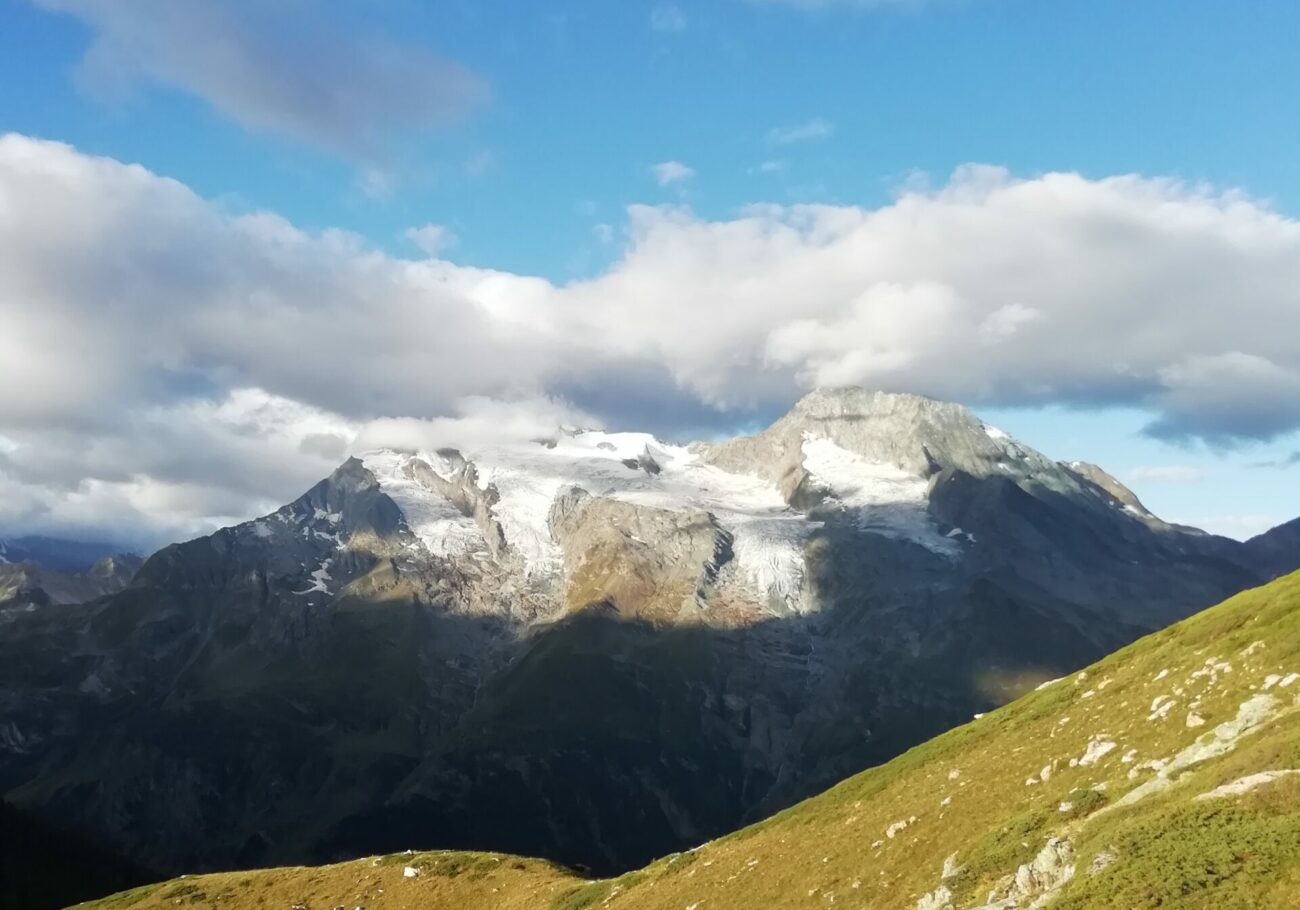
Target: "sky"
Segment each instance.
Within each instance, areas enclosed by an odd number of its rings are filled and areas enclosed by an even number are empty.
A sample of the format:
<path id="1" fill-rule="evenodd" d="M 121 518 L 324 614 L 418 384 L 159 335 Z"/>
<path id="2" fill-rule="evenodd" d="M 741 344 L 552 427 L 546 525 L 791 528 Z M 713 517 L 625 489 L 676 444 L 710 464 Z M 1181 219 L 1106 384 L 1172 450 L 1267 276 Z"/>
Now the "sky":
<path id="1" fill-rule="evenodd" d="M 675 440 L 755 431 L 816 385 L 860 385 L 956 400 L 1050 457 L 1100 463 L 1163 517 L 1241 538 L 1300 515 L 1300 98 L 1300 7 L 1290 0 L 820 0 L 331 2 L 327 0 L 0 0 L 0 536 L 32 532 L 111 538 L 143 549 L 262 513 L 291 499 L 361 446 L 431 438 L 447 444 L 567 422 L 652 431 Z"/>

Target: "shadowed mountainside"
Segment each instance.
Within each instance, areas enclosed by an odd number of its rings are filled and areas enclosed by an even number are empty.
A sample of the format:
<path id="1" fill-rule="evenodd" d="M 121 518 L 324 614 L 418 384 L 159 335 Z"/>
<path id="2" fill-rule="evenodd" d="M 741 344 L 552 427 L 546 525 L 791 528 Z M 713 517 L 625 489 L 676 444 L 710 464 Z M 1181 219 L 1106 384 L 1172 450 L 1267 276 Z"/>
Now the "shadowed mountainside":
<path id="1" fill-rule="evenodd" d="M 1300 572 L 1240 595 L 1037 690 L 766 820 L 616 878 L 588 879 L 545 862 L 496 853 L 406 852 L 313 869 L 273 869 L 202 876 L 148 886 L 88 906 L 97 910 L 157 910 L 183 899 L 242 910 L 271 905 L 477 910 L 609 908 L 635 910 L 843 907 L 882 910 L 1130 910 L 1290 907 L 1300 898 Z"/>

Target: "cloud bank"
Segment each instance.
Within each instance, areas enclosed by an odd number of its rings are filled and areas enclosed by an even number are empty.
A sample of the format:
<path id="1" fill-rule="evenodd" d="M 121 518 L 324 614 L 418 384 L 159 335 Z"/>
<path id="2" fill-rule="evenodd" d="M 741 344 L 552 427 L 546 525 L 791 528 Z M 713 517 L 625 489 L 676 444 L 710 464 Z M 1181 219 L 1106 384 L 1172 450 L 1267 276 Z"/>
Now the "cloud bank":
<path id="1" fill-rule="evenodd" d="M 522 410 L 682 435 L 726 431 L 784 409 L 803 390 L 822 384 L 855 384 L 918 392 L 977 405 L 1135 406 L 1149 410 L 1154 436 L 1224 445 L 1274 437 L 1300 427 L 1300 335 L 1290 330 L 1300 309 L 1300 224 L 1240 194 L 1132 175 L 1093 180 L 1063 172 L 1022 180 L 990 167 L 963 167 L 938 190 L 909 191 L 882 207 L 757 205 L 728 220 L 707 221 L 680 207 L 632 207 L 626 246 L 615 263 L 593 279 L 558 286 L 541 278 L 379 253 L 345 232 L 306 233 L 274 214 L 229 215 L 172 179 L 55 143 L 9 134 L 0 144 L 0 528 L 105 530 L 161 535 L 185 533 L 286 500 L 380 433 L 454 435 Z"/>

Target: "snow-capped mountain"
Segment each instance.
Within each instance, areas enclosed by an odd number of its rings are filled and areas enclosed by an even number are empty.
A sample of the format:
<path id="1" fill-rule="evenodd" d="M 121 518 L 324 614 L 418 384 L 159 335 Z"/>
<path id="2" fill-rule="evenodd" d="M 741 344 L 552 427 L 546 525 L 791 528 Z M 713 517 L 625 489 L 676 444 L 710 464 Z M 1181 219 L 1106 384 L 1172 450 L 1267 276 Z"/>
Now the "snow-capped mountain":
<path id="1" fill-rule="evenodd" d="M 679 445 L 641 434 L 559 428 L 546 439 L 432 451 L 360 453 L 297 500 L 269 515 L 155 553 L 120 595 L 58 612 L 18 614 L 0 643 L 0 783 L 17 804 L 101 837 L 135 859 L 166 870 L 318 859 L 413 846 L 487 847 L 548 856 L 608 871 L 693 843 L 803 796 L 1300 561 L 1288 559 L 1277 535 L 1258 548 L 1161 522 L 1119 483 L 1094 466 L 1056 463 L 950 403 L 860 390 L 814 391 L 763 433 L 722 443 Z"/>

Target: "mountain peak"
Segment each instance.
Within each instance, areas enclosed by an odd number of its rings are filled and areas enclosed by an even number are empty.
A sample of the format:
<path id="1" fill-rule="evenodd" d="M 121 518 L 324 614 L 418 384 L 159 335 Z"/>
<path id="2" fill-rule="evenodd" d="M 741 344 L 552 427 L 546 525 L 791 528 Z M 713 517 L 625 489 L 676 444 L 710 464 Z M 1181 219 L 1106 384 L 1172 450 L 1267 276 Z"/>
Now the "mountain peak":
<path id="1" fill-rule="evenodd" d="M 962 405 L 907 393 L 894 393 L 854 388 L 819 389 L 804 396 L 774 428 L 787 421 L 804 433 L 827 436 L 841 446 L 871 460 L 894 463 L 903 469 L 925 477 L 949 466 L 981 473 L 987 462 L 1004 458 L 1009 436 L 986 425 Z"/>
<path id="2" fill-rule="evenodd" d="M 823 418 L 834 416 L 849 417 L 872 417 L 887 414 L 913 413 L 918 416 L 929 413 L 944 413 L 954 417 L 961 415 L 977 422 L 979 421 L 962 405 L 913 393 L 884 391 L 853 386 L 830 386 L 816 388 L 802 396 L 791 409 L 791 413 L 800 413 Z"/>
<path id="3" fill-rule="evenodd" d="M 927 479 L 945 470 L 957 470 L 979 477 L 1003 474 L 1019 479 L 1032 477 L 1044 479 L 1052 486 L 1069 487 L 1073 482 L 1056 463 L 979 419 L 964 406 L 919 395 L 852 388 L 820 388 L 807 394 L 786 414 L 761 433 L 709 447 L 707 458 L 724 467 L 760 474 L 782 485 L 788 497 L 794 496 L 805 466 L 805 443 L 824 439 L 868 464 L 891 467 L 913 477 Z"/>

